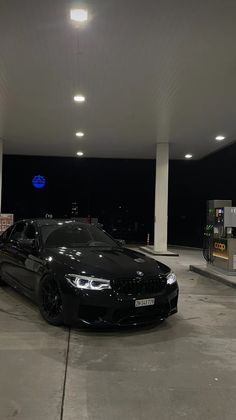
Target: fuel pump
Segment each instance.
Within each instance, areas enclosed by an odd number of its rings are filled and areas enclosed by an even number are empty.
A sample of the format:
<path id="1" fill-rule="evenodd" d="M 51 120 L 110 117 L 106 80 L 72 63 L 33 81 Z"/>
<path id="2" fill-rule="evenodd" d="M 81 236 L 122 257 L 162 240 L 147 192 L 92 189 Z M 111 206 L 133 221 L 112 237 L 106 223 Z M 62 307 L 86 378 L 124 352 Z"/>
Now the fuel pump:
<path id="1" fill-rule="evenodd" d="M 204 256 L 208 263 L 229 273 L 236 274 L 236 207 L 232 207 L 232 200 L 209 200 L 207 207 L 207 222 L 204 234 L 204 245 L 203 250 Z"/>

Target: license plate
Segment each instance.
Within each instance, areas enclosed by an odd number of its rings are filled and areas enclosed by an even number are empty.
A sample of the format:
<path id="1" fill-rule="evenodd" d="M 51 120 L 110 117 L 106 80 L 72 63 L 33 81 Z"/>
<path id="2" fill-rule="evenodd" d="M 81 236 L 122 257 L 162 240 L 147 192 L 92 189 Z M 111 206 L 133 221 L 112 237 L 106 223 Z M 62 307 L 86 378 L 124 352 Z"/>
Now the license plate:
<path id="1" fill-rule="evenodd" d="M 144 299 L 136 300 L 135 303 L 135 307 L 151 306 L 155 304 L 155 298 L 152 298 L 148 299 Z"/>

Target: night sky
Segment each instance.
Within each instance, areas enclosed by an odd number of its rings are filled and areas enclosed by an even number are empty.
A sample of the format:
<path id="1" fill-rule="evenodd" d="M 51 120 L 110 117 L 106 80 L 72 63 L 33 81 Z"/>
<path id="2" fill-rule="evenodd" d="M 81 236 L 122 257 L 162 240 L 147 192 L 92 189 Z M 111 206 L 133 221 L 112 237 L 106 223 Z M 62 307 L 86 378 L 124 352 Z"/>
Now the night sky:
<path id="1" fill-rule="evenodd" d="M 121 237 L 129 241 L 145 241 L 148 231 L 153 238 L 154 208 L 155 168 L 155 160 L 130 160 L 71 158 L 33 157 L 4 155 L 3 166 L 3 189 L 2 212 L 14 213 L 16 220 L 21 218 L 42 217 L 47 213 L 52 213 L 54 217 L 70 217 L 72 201 L 77 201 L 79 208 L 79 216 L 84 217 L 89 216 L 98 217 L 100 221 L 109 232 L 116 228 L 116 236 Z M 169 184 L 169 244 L 201 246 L 205 219 L 206 199 L 232 199 L 236 204 L 236 189 L 235 185 L 236 165 L 236 143 L 222 150 L 199 161 L 170 161 Z M 32 186 L 32 178 L 36 175 L 43 175 L 46 179 L 46 187 L 39 191 Z"/>

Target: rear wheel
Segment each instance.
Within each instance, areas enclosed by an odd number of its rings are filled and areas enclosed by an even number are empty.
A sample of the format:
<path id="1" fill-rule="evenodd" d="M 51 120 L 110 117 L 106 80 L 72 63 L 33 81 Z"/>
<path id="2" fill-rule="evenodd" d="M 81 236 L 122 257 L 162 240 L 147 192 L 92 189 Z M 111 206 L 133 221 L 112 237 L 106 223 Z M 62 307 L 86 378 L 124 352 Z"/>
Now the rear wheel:
<path id="1" fill-rule="evenodd" d="M 50 324 L 57 326 L 63 325 L 64 316 L 63 311 L 63 305 L 61 293 L 58 285 L 56 281 L 49 277 L 44 277 L 40 283 L 38 295 L 38 301 L 40 312 L 43 318 Z"/>

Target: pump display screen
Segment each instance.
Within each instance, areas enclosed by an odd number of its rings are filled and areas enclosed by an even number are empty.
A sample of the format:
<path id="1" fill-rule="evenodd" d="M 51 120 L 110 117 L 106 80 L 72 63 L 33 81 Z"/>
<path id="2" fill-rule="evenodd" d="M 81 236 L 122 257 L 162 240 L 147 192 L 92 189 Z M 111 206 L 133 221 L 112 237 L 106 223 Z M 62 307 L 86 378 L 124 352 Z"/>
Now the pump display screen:
<path id="1" fill-rule="evenodd" d="M 222 224 L 224 220 L 224 209 L 222 208 L 216 208 L 215 211 L 215 224 Z"/>

